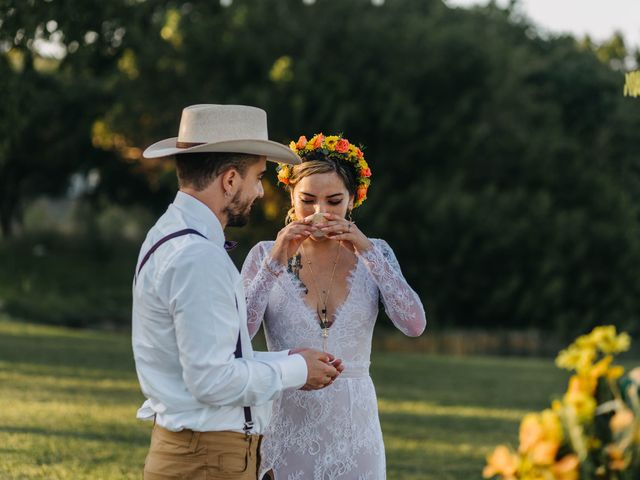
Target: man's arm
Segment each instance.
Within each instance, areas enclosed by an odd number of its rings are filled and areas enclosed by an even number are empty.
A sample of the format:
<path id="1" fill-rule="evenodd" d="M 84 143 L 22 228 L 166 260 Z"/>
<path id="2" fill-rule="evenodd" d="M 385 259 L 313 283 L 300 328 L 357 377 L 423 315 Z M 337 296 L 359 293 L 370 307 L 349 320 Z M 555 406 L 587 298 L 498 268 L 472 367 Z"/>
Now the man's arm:
<path id="1" fill-rule="evenodd" d="M 307 382 L 307 362 L 299 355 L 283 356 L 266 362 L 248 359 L 235 359 L 234 353 L 238 336 L 240 318 L 236 309 L 234 287 L 227 275 L 227 266 L 223 251 L 210 244 L 203 242 L 191 246 L 177 255 L 163 274 L 160 285 L 163 291 L 163 297 L 168 299 L 168 308 L 173 317 L 176 338 L 183 379 L 190 393 L 199 401 L 206 404 L 240 406 L 261 404 L 271 400 L 281 391 L 288 388 L 298 388 Z"/>

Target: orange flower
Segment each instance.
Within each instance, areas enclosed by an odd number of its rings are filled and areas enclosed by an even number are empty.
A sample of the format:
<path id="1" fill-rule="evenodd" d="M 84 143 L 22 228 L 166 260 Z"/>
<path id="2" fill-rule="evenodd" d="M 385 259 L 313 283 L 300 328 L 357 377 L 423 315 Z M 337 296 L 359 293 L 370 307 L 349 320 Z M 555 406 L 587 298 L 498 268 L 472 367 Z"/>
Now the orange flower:
<path id="1" fill-rule="evenodd" d="M 611 417 L 610 422 L 610 428 L 612 432 L 619 432 L 623 430 L 632 425 L 635 419 L 633 412 L 628 408 L 625 407 L 617 410 L 615 414 Z"/>
<path id="2" fill-rule="evenodd" d="M 552 468 L 556 480 L 579 480 L 579 459 L 577 455 L 573 454 L 568 454 L 558 461 Z"/>
<path id="3" fill-rule="evenodd" d="M 551 441 L 542 441 L 533 446 L 530 453 L 531 459 L 535 464 L 542 465 L 552 465 L 554 461 L 559 448 L 559 444 L 555 442 Z"/>
<path id="4" fill-rule="evenodd" d="M 296 144 L 296 146 L 298 149 L 302 149 L 306 146 L 307 142 L 307 140 L 306 136 L 300 136 Z"/>
<path id="5" fill-rule="evenodd" d="M 289 179 L 290 173 L 289 167 L 286 165 L 281 165 L 281 166 L 278 171 L 277 176 L 278 180 L 282 183 L 286 185 L 290 184 L 289 183 Z"/>
<path id="6" fill-rule="evenodd" d="M 370 168 L 360 169 L 360 176 L 365 177 L 369 177 L 371 176 L 371 172 Z"/>
<path id="7" fill-rule="evenodd" d="M 483 470 L 483 478 L 490 478 L 496 475 L 501 475 L 504 480 L 515 480 L 519 461 L 518 456 L 510 452 L 506 446 L 500 444 L 487 459 L 487 464 Z"/>
<path id="8" fill-rule="evenodd" d="M 325 137 L 324 136 L 321 132 L 320 134 L 316 135 L 315 140 L 313 143 L 313 147 L 316 148 L 320 148 Z"/>
<path id="9" fill-rule="evenodd" d="M 349 143 L 346 139 L 341 139 L 336 143 L 335 148 L 335 150 L 340 153 L 344 153 L 348 152 L 350 144 Z"/>
<path id="10" fill-rule="evenodd" d="M 356 197 L 358 201 L 362 201 L 366 199 L 367 197 L 367 186 L 363 185 L 360 185 L 357 189 L 356 193 Z"/>
<path id="11" fill-rule="evenodd" d="M 358 149 L 357 147 L 356 152 L 358 158 L 362 158 L 364 156 L 363 153 L 359 147 Z"/>
<path id="12" fill-rule="evenodd" d="M 520 426 L 519 437 L 520 444 L 519 451 L 523 453 L 529 452 L 538 443 L 544 439 L 544 432 L 543 427 L 536 414 L 527 414 L 523 419 Z"/>
<path id="13" fill-rule="evenodd" d="M 610 444 L 606 448 L 610 460 L 609 464 L 609 468 L 613 470 L 617 470 L 621 471 L 626 467 L 627 463 L 624 457 L 624 452 L 621 448 L 616 445 Z"/>

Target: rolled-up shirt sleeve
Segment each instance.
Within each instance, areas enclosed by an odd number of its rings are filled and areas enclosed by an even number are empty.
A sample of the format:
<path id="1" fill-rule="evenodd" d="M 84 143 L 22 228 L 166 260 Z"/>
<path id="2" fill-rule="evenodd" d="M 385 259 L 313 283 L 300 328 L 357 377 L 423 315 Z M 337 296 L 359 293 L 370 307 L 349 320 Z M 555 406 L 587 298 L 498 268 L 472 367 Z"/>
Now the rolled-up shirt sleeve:
<path id="1" fill-rule="evenodd" d="M 162 297 L 168 299 L 168 308 L 174 320 L 175 335 L 184 384 L 195 399 L 205 404 L 223 406 L 236 406 L 259 405 L 272 400 L 284 389 L 301 387 L 306 381 L 307 369 L 305 360 L 299 355 L 276 355 L 254 358 L 235 358 L 234 354 L 241 321 L 236 306 L 234 283 L 227 270 L 223 250 L 204 242 L 179 252 L 169 264 L 157 287 L 164 290 Z"/>

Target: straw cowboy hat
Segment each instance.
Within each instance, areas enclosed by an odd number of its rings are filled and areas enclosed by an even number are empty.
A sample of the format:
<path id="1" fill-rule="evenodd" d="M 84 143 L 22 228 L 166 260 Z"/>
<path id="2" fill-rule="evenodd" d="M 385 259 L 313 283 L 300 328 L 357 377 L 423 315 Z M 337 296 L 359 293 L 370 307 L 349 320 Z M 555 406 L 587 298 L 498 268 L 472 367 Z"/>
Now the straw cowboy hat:
<path id="1" fill-rule="evenodd" d="M 157 142 L 147 148 L 143 153 L 144 158 L 159 158 L 178 154 L 202 152 L 227 152 L 251 154 L 265 156 L 271 161 L 290 164 L 299 164 L 302 160 L 287 146 L 268 140 L 266 111 L 255 107 L 236 105 L 199 104 L 190 106 L 183 109 L 180 123 L 178 136 Z"/>

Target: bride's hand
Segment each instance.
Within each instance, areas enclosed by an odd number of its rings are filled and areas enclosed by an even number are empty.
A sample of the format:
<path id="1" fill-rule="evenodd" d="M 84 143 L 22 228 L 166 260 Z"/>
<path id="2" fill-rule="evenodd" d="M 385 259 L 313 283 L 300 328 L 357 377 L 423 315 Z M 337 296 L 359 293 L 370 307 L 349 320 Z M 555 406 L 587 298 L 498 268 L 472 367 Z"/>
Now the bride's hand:
<path id="1" fill-rule="evenodd" d="M 327 219 L 328 223 L 320 229 L 331 239 L 350 243 L 355 250 L 359 253 L 369 250 L 373 245 L 364 233 L 357 227 L 355 223 L 337 215 L 331 214 L 324 214 Z"/>
<path id="2" fill-rule="evenodd" d="M 310 217 L 300 221 L 295 221 L 290 223 L 280 230 L 278 233 L 271 251 L 271 258 L 276 261 L 286 266 L 290 255 L 295 254 L 302 242 L 308 238 L 317 228 L 311 225 Z"/>

